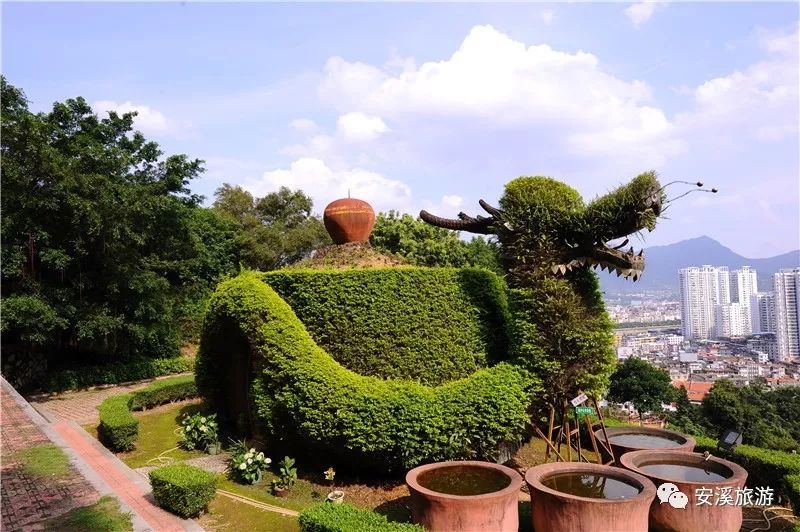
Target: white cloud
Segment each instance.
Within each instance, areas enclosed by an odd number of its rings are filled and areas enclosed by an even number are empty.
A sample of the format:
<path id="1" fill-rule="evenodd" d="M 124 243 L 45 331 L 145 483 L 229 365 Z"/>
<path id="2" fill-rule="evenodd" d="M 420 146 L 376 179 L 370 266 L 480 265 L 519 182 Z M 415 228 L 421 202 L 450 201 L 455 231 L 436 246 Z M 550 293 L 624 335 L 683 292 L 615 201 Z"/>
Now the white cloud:
<path id="1" fill-rule="evenodd" d="M 798 32 L 791 34 L 775 34 L 761 38 L 762 47 L 771 55 L 765 60 L 751 65 L 743 70 L 709 80 L 695 88 L 692 94 L 695 106 L 692 110 L 678 115 L 678 122 L 681 127 L 694 130 L 715 131 L 715 136 L 753 138 L 764 141 L 781 140 L 797 133 L 798 127 L 800 74 L 798 70 Z"/>
<path id="2" fill-rule="evenodd" d="M 311 119 L 303 118 L 299 118 L 291 121 L 289 125 L 291 129 L 301 132 L 305 132 L 316 131 L 318 128 L 317 124 Z"/>
<path id="3" fill-rule="evenodd" d="M 411 203 L 411 188 L 405 183 L 387 178 L 380 174 L 360 168 L 332 169 L 322 160 L 317 158 L 303 157 L 292 162 L 288 168 L 266 171 L 260 179 L 247 182 L 242 186 L 257 196 L 262 196 L 283 186 L 293 189 L 301 189 L 312 196 L 316 210 L 321 212 L 328 203 L 335 199 L 349 196 L 366 200 L 378 211 L 393 209 L 408 211 Z"/>
<path id="4" fill-rule="evenodd" d="M 119 103 L 111 100 L 101 100 L 93 103 L 92 106 L 95 111 L 101 118 L 106 117 L 109 111 L 114 111 L 120 114 L 131 112 L 136 112 L 138 113 L 134 120 L 135 127 L 144 133 L 153 134 L 161 134 L 171 132 L 174 128 L 175 124 L 166 118 L 164 114 L 157 110 L 145 105 L 138 105 L 128 101 Z"/>
<path id="5" fill-rule="evenodd" d="M 337 121 L 337 132 L 342 135 L 345 140 L 353 142 L 365 142 L 373 140 L 383 133 L 388 132 L 389 128 L 379 116 L 371 116 L 361 112 L 350 112 L 339 117 Z"/>
<path id="6" fill-rule="evenodd" d="M 626 81 L 609 74 L 601 67 L 597 56 L 581 51 L 571 53 L 555 50 L 547 45 L 526 46 L 489 26 L 477 26 L 472 29 L 456 52 L 448 60 L 427 62 L 394 76 L 377 67 L 361 63 L 351 63 L 339 57 L 329 58 L 319 90 L 322 100 L 337 108 L 356 107 L 366 112 L 400 121 L 422 123 L 437 118 L 441 121 L 467 121 L 471 124 L 486 123 L 495 128 L 526 128 L 537 127 L 550 130 L 551 135 L 560 139 L 573 153 L 628 154 L 634 148 L 647 146 L 652 154 L 667 155 L 680 148 L 670 138 L 673 126 L 661 110 L 648 104 L 652 97 L 648 84 L 638 80 Z"/>
<path id="7" fill-rule="evenodd" d="M 625 14 L 631 21 L 637 27 L 651 18 L 659 6 L 663 5 L 661 2 L 645 1 L 632 4 L 624 10 Z"/>
<path id="8" fill-rule="evenodd" d="M 446 195 L 442 197 L 442 204 L 449 207 L 454 208 L 459 208 L 463 203 L 463 197 L 456 195 Z"/>
<path id="9" fill-rule="evenodd" d="M 540 12 L 541 19 L 545 25 L 550 26 L 555 18 L 555 14 L 553 10 L 549 9 L 545 9 Z"/>

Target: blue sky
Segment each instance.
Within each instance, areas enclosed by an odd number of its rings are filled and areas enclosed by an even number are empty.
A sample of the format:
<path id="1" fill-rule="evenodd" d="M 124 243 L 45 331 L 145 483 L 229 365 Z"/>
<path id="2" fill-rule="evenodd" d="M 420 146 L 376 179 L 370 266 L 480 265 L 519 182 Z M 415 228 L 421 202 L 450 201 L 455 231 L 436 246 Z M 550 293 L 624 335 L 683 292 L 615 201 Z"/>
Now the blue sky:
<path id="1" fill-rule="evenodd" d="M 697 193 L 674 204 L 656 231 L 646 236 L 645 245 L 665 244 L 707 233 L 741 254 L 760 258 L 800 247 L 800 150 L 798 146 L 798 5 L 794 3 L 664 3 L 462 4 L 92 4 L 2 4 L 2 70 L 10 82 L 24 89 L 34 110 L 47 110 L 54 101 L 82 95 L 99 111 L 138 109 L 137 127 L 171 153 L 184 153 L 206 160 L 207 173 L 191 187 L 209 198 L 222 182 L 238 183 L 259 196 L 282 185 L 306 190 L 320 212 L 328 201 L 348 193 L 370 201 L 379 211 L 392 208 L 415 213 L 422 207 L 443 215 L 478 212 L 478 198 L 497 201 L 504 183 L 519 175 L 549 175 L 575 186 L 587 200 L 646 170 L 656 169 L 664 179 L 702 180 L 722 191 L 714 197 Z"/>

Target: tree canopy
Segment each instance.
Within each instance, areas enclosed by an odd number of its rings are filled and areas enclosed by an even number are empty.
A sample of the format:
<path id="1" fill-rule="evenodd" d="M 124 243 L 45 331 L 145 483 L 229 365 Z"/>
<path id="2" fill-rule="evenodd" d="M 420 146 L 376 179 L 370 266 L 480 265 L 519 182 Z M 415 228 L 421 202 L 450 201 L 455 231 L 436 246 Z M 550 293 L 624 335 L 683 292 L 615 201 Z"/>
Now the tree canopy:
<path id="1" fill-rule="evenodd" d="M 182 155 L 165 155 L 159 147 L 133 128 L 135 113 L 108 113 L 108 117 L 98 117 L 82 97 L 55 103 L 49 113 L 31 113 L 23 92 L 2 79 L 2 326 L 4 346 L 30 352 L 75 352 L 125 356 L 133 353 L 163 356 L 178 352 L 180 329 L 174 325 L 191 310 L 183 304 L 212 288 L 220 277 L 236 272 L 232 223 L 199 206 L 201 198 L 191 193 L 188 184 L 203 172 L 202 161 Z"/>
<path id="2" fill-rule="evenodd" d="M 608 397 L 613 401 L 622 403 L 629 402 L 633 403 L 634 407 L 640 415 L 646 411 L 657 412 L 662 410 L 662 403 L 668 403 L 674 398 L 674 392 L 669 375 L 666 371 L 657 367 L 646 361 L 631 356 L 616 368 L 610 379 L 610 387 Z"/>
<path id="3" fill-rule="evenodd" d="M 236 240 L 239 252 L 239 258 L 243 267 L 264 271 L 275 269 L 295 262 L 307 256 L 314 250 L 331 242 L 320 218 L 312 215 L 313 202 L 309 196 L 299 190 L 293 191 L 284 187 L 261 198 L 256 198 L 250 193 L 239 186 L 233 186 L 226 183 L 216 190 L 213 209 L 222 216 L 236 225 L 237 229 Z"/>
<path id="4" fill-rule="evenodd" d="M 423 266 L 439 266 L 462 267 L 467 266 L 482 267 L 502 274 L 499 264 L 498 248 L 495 242 L 477 236 L 470 241 L 461 240 L 458 233 L 430 225 L 419 219 L 407 214 L 400 214 L 394 210 L 387 213 L 379 213 L 369 241 L 375 248 L 401 256 L 413 264 Z"/>

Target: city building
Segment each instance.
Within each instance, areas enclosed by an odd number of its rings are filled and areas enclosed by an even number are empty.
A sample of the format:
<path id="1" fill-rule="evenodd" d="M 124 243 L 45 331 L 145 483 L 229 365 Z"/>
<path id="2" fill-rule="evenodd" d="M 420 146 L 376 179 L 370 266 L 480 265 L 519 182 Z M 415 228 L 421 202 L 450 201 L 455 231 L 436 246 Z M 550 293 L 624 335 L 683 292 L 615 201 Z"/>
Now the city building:
<path id="1" fill-rule="evenodd" d="M 681 305 L 681 315 L 683 334 L 685 338 L 693 340 L 715 338 L 715 305 L 730 305 L 730 275 L 727 267 L 716 267 L 705 265 L 701 267 L 690 267 L 679 270 Z"/>
<path id="2" fill-rule="evenodd" d="M 774 275 L 774 287 L 776 332 L 778 349 L 777 360 L 786 361 L 795 357 L 800 357 L 800 297 L 800 267 L 791 269 L 784 269 Z"/>
<path id="3" fill-rule="evenodd" d="M 751 300 L 752 296 L 757 294 L 757 272 L 748 266 L 744 266 L 734 271 L 730 278 L 731 282 L 730 298 L 732 304 L 740 304 L 743 310 L 744 328 L 742 335 L 748 335 L 752 333 L 752 328 L 750 308 Z"/>
<path id="4" fill-rule="evenodd" d="M 776 338 L 774 333 L 761 333 L 752 335 L 745 343 L 750 352 L 763 354 L 770 360 L 778 360 L 778 347 Z"/>
<path id="5" fill-rule="evenodd" d="M 774 292 L 759 292 L 751 296 L 750 303 L 750 311 L 751 317 L 752 333 L 756 334 L 761 333 L 776 333 L 775 310 L 775 301 Z"/>
<path id="6" fill-rule="evenodd" d="M 746 336 L 750 334 L 750 314 L 749 305 L 745 306 L 740 303 L 728 303 L 730 304 L 715 305 L 714 310 L 714 335 L 718 338 L 726 338 Z"/>

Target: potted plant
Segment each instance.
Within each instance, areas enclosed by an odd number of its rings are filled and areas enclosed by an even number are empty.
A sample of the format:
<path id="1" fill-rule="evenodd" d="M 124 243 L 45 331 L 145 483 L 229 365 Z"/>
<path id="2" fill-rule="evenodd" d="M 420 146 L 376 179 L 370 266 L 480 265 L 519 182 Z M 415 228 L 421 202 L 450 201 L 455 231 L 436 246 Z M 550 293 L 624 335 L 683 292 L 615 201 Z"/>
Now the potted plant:
<path id="1" fill-rule="evenodd" d="M 218 441 L 218 425 L 216 419 L 216 415 L 205 415 L 199 414 L 189 415 L 185 416 L 181 422 L 181 427 L 182 445 L 189 450 L 201 449 L 206 450 L 215 444 L 217 452 L 219 448 Z"/>
<path id="2" fill-rule="evenodd" d="M 333 467 L 329 467 L 324 473 L 326 480 L 330 481 L 330 486 L 331 490 L 327 496 L 327 501 L 336 504 L 342 504 L 344 496 L 344 492 L 340 490 L 334 490 L 335 471 Z"/>
<path id="3" fill-rule="evenodd" d="M 220 450 L 220 444 L 218 440 L 214 440 L 216 441 L 211 442 L 206 445 L 206 452 L 210 455 L 215 455 L 219 454 Z"/>
<path id="4" fill-rule="evenodd" d="M 240 482 L 250 484 L 255 484 L 261 481 L 263 477 L 263 473 L 269 466 L 271 459 L 265 456 L 263 452 L 257 452 L 255 448 L 248 448 L 243 441 L 233 443 L 232 447 L 231 462 L 231 469 L 234 475 Z"/>
<path id="5" fill-rule="evenodd" d="M 272 489 L 274 494 L 279 497 L 285 497 L 290 489 L 293 487 L 297 479 L 297 473 L 294 459 L 287 456 L 279 463 L 278 478 L 272 481 Z"/>

